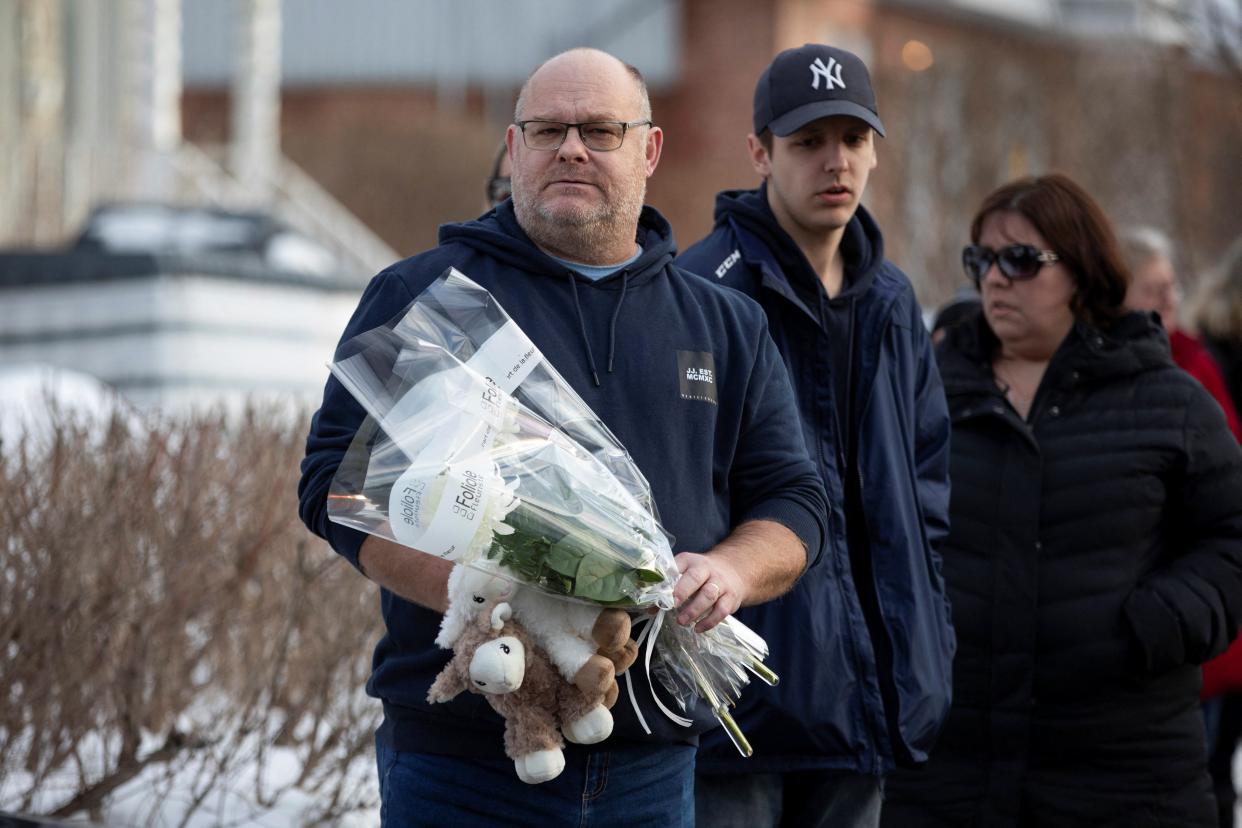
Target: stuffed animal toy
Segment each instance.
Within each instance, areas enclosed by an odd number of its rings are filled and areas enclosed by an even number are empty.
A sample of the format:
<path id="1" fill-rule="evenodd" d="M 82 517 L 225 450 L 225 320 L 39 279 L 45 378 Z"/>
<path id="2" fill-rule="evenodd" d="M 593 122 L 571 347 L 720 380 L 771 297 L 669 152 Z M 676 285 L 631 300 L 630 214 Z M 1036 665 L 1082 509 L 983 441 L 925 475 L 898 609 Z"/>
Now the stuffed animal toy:
<path id="1" fill-rule="evenodd" d="M 563 738 L 582 744 L 595 744 L 612 734 L 613 716 L 603 704 L 603 692 L 588 694 L 562 679 L 546 655 L 513 617 L 509 604 L 486 599 L 470 624 L 456 637 L 453 657 L 437 677 L 428 693 L 429 703 L 446 702 L 466 690 L 484 695 L 491 706 L 505 719 L 505 749 L 522 781 L 533 785 L 556 778 L 564 769 Z"/>
<path id="2" fill-rule="evenodd" d="M 618 693 L 616 677 L 630 667 L 637 656 L 637 646 L 630 638 L 630 618 L 624 610 L 556 598 L 517 582 L 505 568 L 493 561 L 479 561 L 469 566 L 458 565 L 453 568 L 448 584 L 450 607 L 444 618 L 436 643 L 443 648 L 453 648 L 457 638 L 473 619 L 478 608 L 486 602 L 506 602 L 511 606 L 514 617 L 550 658 L 563 677 L 588 695 L 604 688 L 607 707 L 612 708 Z"/>

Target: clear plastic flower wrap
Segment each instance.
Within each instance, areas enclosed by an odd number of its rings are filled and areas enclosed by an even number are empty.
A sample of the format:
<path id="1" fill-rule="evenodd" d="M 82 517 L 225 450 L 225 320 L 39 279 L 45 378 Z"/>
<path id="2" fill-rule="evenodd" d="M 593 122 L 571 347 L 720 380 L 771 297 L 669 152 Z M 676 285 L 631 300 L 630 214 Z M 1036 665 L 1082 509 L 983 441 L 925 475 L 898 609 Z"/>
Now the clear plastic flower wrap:
<path id="1" fill-rule="evenodd" d="M 368 413 L 331 484 L 328 508 L 330 520 L 459 563 L 498 561 L 524 583 L 561 598 L 635 609 L 654 608 L 654 614 L 637 612 L 634 619 L 648 621 L 638 638 L 649 678 L 654 674 L 685 714 L 696 697 L 708 705 L 744 756 L 752 751 L 729 713 L 752 674 L 774 685 L 777 677 L 762 664 L 768 649 L 763 639 L 732 617 L 705 634 L 663 619 L 673 605 L 673 586 L 678 576 L 669 535 L 661 527 L 648 483 L 623 446 L 536 348 L 490 293 L 453 268 L 441 275 L 394 320 L 345 342 L 329 369 Z M 687 726 L 692 722 L 664 705 L 651 687 L 653 701 L 672 720 Z M 627 672 L 627 690 L 643 728 L 645 723 Z"/>

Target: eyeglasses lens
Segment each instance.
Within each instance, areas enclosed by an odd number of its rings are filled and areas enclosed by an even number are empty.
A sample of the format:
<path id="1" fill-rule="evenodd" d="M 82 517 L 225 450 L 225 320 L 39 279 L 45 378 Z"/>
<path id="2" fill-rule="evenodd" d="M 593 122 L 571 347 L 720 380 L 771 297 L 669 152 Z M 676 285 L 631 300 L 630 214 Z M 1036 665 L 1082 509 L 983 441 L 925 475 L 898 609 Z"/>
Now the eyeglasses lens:
<path id="1" fill-rule="evenodd" d="M 580 139 L 588 149 L 596 151 L 611 151 L 619 148 L 624 141 L 625 129 L 624 124 L 609 122 L 577 124 Z M 524 123 L 523 130 L 524 141 L 530 149 L 541 150 L 554 150 L 560 147 L 567 135 L 570 126 L 562 123 L 533 121 Z"/>
<path id="2" fill-rule="evenodd" d="M 981 282 L 994 261 L 1003 275 L 1011 280 L 1021 280 L 1033 278 L 1041 268 L 1040 251 L 1029 245 L 1011 245 L 996 251 L 981 245 L 970 245 L 963 249 L 963 265 L 969 277 L 977 283 Z"/>

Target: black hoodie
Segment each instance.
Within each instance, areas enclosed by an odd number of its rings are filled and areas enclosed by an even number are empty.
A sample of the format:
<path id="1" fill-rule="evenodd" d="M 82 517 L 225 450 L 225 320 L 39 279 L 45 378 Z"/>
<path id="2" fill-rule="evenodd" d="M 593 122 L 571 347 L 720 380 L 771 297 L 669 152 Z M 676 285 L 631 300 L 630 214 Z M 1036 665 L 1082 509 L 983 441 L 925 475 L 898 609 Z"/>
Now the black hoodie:
<path id="1" fill-rule="evenodd" d="M 395 318 L 433 280 L 451 265 L 490 291 L 562 375 L 627 448 L 649 482 L 664 525 L 676 537 L 675 551 L 706 551 L 727 536 L 735 525 L 749 519 L 773 519 L 791 528 L 805 544 L 811 563 L 818 558 L 825 533 L 826 497 L 800 438 L 796 409 L 785 369 L 768 335 L 762 309 L 741 294 L 709 284 L 670 265 L 676 248 L 666 220 L 645 207 L 638 230 L 641 257 L 612 276 L 592 282 L 539 251 L 518 225 L 509 201 L 475 221 L 441 227 L 439 247 L 397 264 L 377 276 L 368 287 L 341 341 Z M 425 699 L 430 682 L 449 659 L 433 642 L 441 616 L 383 591 L 386 634 L 376 649 L 368 692 L 384 701 L 396 749 L 499 758 L 502 754 L 501 721 L 481 697 L 465 693 L 449 704 L 428 705 Z M 364 414 L 339 383 L 329 378 L 323 404 L 312 421 L 300 490 L 303 520 L 355 566 L 363 535 L 326 520 L 325 499 L 331 479 Z M 624 694 L 614 710 L 616 729 L 605 747 L 626 741 L 690 741 L 703 724 L 687 731 L 669 722 L 651 706 L 641 668 L 634 668 L 639 700 L 654 735 L 643 735 Z"/>

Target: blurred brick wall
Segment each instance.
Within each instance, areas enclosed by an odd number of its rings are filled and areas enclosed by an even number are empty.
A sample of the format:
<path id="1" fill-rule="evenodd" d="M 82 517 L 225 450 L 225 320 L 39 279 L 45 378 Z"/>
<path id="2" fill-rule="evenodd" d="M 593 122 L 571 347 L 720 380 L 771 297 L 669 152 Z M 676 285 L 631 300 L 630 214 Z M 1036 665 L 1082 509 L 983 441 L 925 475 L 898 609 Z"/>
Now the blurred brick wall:
<path id="1" fill-rule="evenodd" d="M 504 134 L 504 124 L 488 123 L 481 100 L 472 95 L 460 108 L 437 108 L 434 93 L 416 88 L 327 87 L 302 90 L 284 90 L 281 103 L 281 140 L 283 153 L 304 169 L 404 257 L 435 245 L 438 224 L 474 218 L 484 210 L 484 185 Z M 202 144 L 221 144 L 227 137 L 228 97 L 223 90 L 187 90 L 183 97 L 183 121 L 186 138 Z"/>
<path id="2" fill-rule="evenodd" d="M 957 259 L 972 213 L 985 194 L 1015 175 L 1060 170 L 1081 181 L 1118 223 L 1143 222 L 1163 227 L 1183 242 L 1186 275 L 1191 278 L 1219 255 L 1239 230 L 1237 182 L 1242 180 L 1242 86 L 1236 77 L 1215 76 L 1195 68 L 1184 55 L 1143 44 L 1079 41 L 970 14 L 920 11 L 888 3 L 826 3 L 807 0 L 683 0 L 681 80 L 675 88 L 653 90 L 654 119 L 666 131 L 663 160 L 650 184 L 648 200 L 669 217 L 682 248 L 710 231 L 715 192 L 758 184 L 745 153 L 754 83 L 775 51 L 810 40 L 828 40 L 863 52 L 869 60 L 888 137 L 879 142 L 879 167 L 870 179 L 866 201 L 884 228 L 888 255 L 910 274 L 925 305 L 939 304 L 963 281 Z M 283 149 L 405 256 L 435 244 L 437 224 L 471 218 L 482 210 L 483 184 L 505 125 L 476 93 L 456 107 L 438 109 L 432 92 L 401 88 L 321 88 L 285 91 L 282 103 Z M 226 133 L 227 102 L 223 91 L 187 90 L 183 107 L 187 138 L 206 143 L 220 142 Z M 935 62 L 919 72 L 903 62 L 902 50 L 911 39 L 927 45 Z"/>
<path id="3" fill-rule="evenodd" d="M 1019 175 L 1061 171 L 1083 184 L 1118 226 L 1143 223 L 1163 228 L 1180 244 L 1187 281 L 1212 264 L 1239 231 L 1237 182 L 1242 180 L 1242 87 L 1237 78 L 1207 73 L 1182 53 L 1145 43 L 1077 40 L 966 14 L 923 13 L 881 4 L 873 23 L 875 54 L 872 67 L 889 139 L 881 141 L 880 168 L 872 179 L 869 199 L 886 231 L 890 257 L 911 272 L 923 301 L 935 305 L 964 280 L 957 261 L 974 211 L 988 191 Z M 912 39 L 928 45 L 935 63 L 925 71 L 913 71 L 903 63 L 902 48 Z"/>

